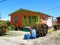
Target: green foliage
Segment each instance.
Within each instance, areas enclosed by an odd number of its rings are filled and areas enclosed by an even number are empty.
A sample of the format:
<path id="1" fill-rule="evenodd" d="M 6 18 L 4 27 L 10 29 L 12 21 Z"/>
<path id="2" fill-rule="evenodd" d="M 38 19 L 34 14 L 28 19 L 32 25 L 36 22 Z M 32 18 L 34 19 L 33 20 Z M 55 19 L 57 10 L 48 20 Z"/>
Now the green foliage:
<path id="1" fill-rule="evenodd" d="M 5 24 L 0 24 L 0 35 L 2 35 L 6 34 L 7 25 Z"/>
<path id="2" fill-rule="evenodd" d="M 8 28 L 8 30 L 13 31 L 14 30 L 14 26 L 12 25 L 11 24 Z"/>
<path id="3" fill-rule="evenodd" d="M 56 30 L 60 30 L 60 24 L 55 24 L 57 25 L 53 25 L 53 26 L 55 30 L 56 32 Z"/>
<path id="4" fill-rule="evenodd" d="M 31 27 L 34 29 L 36 29 L 36 34 L 37 32 L 38 37 L 41 36 L 45 36 L 47 34 L 48 30 L 48 26 L 45 24 L 37 24 Z"/>
<path id="5" fill-rule="evenodd" d="M 14 26 L 10 24 L 12 23 L 8 20 L 9 21 L 4 21 L 0 20 L 0 25 L 7 25 L 7 30 L 14 30 Z"/>
<path id="6" fill-rule="evenodd" d="M 7 26 L 10 26 L 11 24 L 11 23 L 8 19 L 6 23 L 7 23 Z"/>
<path id="7" fill-rule="evenodd" d="M 6 22 L 6 23 L 8 27 L 8 30 L 12 31 L 13 29 L 14 31 L 14 27 L 9 20 Z"/>
<path id="8" fill-rule="evenodd" d="M 0 20 L 0 24 L 6 24 L 6 21 L 4 21 Z"/>

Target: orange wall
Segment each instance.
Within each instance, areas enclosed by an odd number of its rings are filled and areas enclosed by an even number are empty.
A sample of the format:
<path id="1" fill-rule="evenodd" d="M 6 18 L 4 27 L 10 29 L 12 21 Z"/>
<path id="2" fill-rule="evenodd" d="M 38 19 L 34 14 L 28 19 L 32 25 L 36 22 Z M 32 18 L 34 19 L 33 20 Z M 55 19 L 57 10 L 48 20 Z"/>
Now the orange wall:
<path id="1" fill-rule="evenodd" d="M 27 16 L 31 16 L 40 15 L 40 17 L 44 17 L 47 18 L 49 17 L 43 14 L 37 14 L 33 12 L 28 13 L 24 14 L 22 14 L 18 12 L 17 13 L 13 13 L 11 16 L 11 24 L 13 24 L 14 26 L 14 24 L 19 26 L 22 27 L 22 16 L 25 16 L 23 15 Z M 14 23 L 14 17 L 17 16 L 18 16 L 18 22 L 16 23 Z"/>
<path id="2" fill-rule="evenodd" d="M 14 23 L 17 27 L 18 26 L 22 27 L 22 15 L 19 15 L 18 13 L 16 14 L 12 14 L 11 17 L 11 24 L 13 24 L 14 26 Z M 17 16 L 18 16 L 18 22 L 16 24 L 14 21 L 14 17 Z"/>
<path id="3" fill-rule="evenodd" d="M 48 19 L 49 16 L 48 16 L 44 14 L 40 14 L 41 19 L 43 16 L 44 19 Z"/>

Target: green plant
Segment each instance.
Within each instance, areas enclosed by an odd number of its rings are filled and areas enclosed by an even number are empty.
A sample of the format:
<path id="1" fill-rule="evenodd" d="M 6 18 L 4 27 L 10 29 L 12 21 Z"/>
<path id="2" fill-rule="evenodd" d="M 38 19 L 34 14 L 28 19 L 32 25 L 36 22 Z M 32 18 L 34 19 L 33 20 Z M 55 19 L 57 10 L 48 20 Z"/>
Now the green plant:
<path id="1" fill-rule="evenodd" d="M 8 27 L 9 25 L 10 27 L 11 23 L 8 19 L 7 24 Z"/>
<path id="2" fill-rule="evenodd" d="M 12 31 L 13 29 L 14 31 L 14 27 L 15 26 L 12 25 L 8 26 L 8 30 Z"/>

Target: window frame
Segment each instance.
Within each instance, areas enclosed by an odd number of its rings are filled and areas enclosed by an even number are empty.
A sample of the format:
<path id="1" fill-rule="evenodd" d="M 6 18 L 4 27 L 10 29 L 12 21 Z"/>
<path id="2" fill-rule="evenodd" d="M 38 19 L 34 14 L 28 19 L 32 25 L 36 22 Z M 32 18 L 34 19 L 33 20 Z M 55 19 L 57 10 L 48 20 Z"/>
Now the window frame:
<path id="1" fill-rule="evenodd" d="M 14 22 L 17 23 L 18 21 L 18 16 L 15 16 L 14 18 Z"/>

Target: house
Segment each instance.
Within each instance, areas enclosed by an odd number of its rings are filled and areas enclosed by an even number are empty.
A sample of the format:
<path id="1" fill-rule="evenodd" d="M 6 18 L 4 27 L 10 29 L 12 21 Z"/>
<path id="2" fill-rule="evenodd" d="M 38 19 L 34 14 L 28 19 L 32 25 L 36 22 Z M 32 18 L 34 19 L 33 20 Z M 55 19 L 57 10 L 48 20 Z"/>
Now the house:
<path id="1" fill-rule="evenodd" d="M 43 21 L 45 24 L 46 21 L 44 20 L 47 20 L 50 16 L 52 19 L 52 16 L 39 12 L 37 12 L 29 10 L 23 9 L 19 9 L 21 10 L 18 10 L 10 14 L 11 18 L 11 24 L 14 25 L 15 25 L 21 28 L 24 26 L 31 26 L 37 23 L 40 23 L 42 19 L 43 20 L 45 21 Z"/>
<path id="2" fill-rule="evenodd" d="M 57 17 L 57 24 L 60 24 L 60 17 Z"/>

